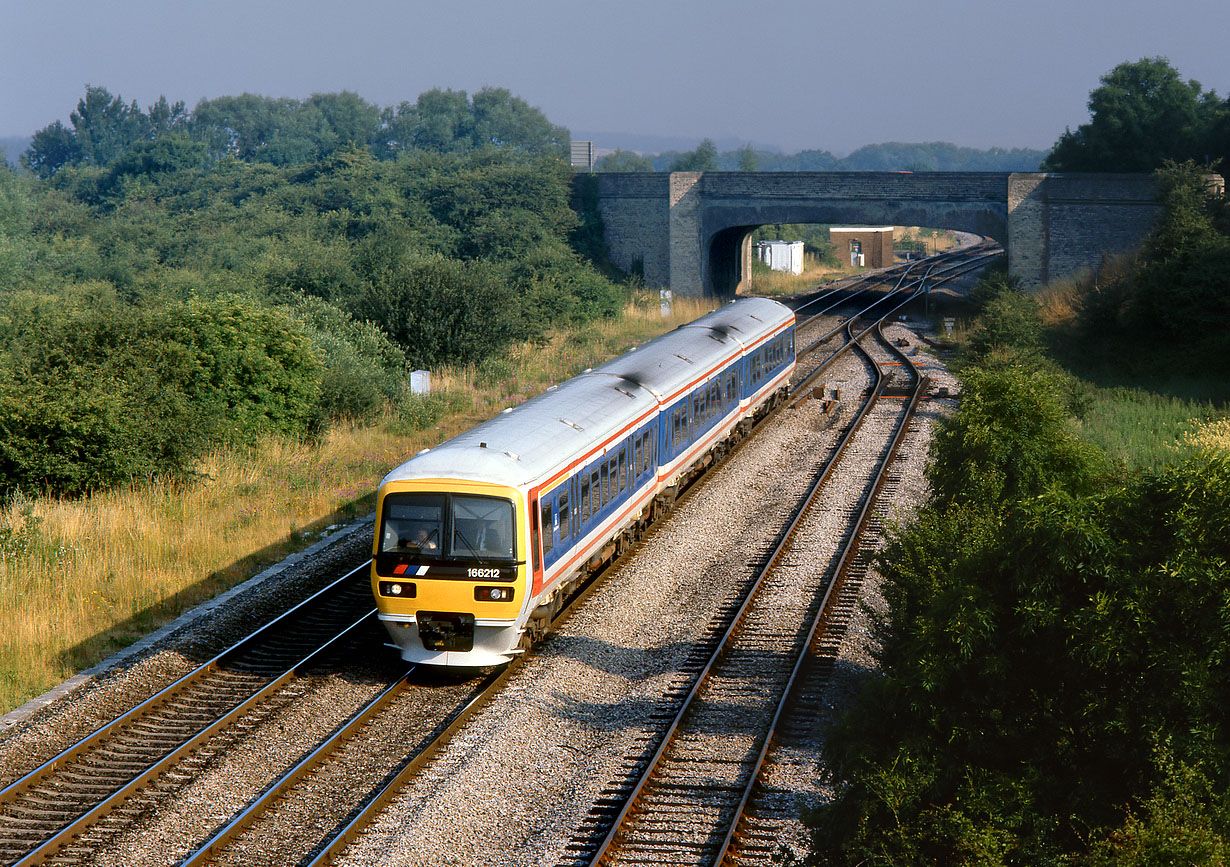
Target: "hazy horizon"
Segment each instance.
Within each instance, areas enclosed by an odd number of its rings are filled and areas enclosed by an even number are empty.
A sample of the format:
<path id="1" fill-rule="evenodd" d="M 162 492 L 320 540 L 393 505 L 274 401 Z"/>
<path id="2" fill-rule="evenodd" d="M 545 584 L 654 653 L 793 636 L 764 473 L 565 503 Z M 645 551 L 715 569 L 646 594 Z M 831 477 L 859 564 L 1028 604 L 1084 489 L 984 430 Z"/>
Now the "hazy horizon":
<path id="1" fill-rule="evenodd" d="M 304 99 L 313 93 L 349 90 L 380 106 L 397 105 L 435 87 L 473 92 L 485 86 L 505 87 L 568 129 L 696 142 L 704 138 L 796 152 L 814 149 L 844 155 L 868 143 L 946 141 L 963 147 L 1049 150 L 1065 129 L 1087 121 L 1087 95 L 1116 63 L 1164 55 L 1181 74 L 1224 96 L 1230 88 L 1230 72 L 1221 42 L 1230 20 L 1230 5 L 1221 0 L 1178 0 L 1161 13 L 1145 0 L 1089 0 L 1081 4 L 1040 0 L 1026 6 L 953 0 L 931 10 L 874 0 L 856 9 L 838 3 L 784 0 L 768 12 L 723 0 L 633 1 L 584 7 L 556 0 L 524 4 L 478 0 L 437 6 L 382 0 L 358 0 L 343 7 L 319 1 L 255 4 L 223 0 L 202 7 L 129 0 L 122 8 L 76 0 L 52 0 L 10 8 L 0 37 L 0 69 L 7 84 L 0 99 L 0 135 L 25 136 L 69 115 L 90 84 L 146 107 L 163 95 L 192 107 L 202 99 L 245 93 Z"/>

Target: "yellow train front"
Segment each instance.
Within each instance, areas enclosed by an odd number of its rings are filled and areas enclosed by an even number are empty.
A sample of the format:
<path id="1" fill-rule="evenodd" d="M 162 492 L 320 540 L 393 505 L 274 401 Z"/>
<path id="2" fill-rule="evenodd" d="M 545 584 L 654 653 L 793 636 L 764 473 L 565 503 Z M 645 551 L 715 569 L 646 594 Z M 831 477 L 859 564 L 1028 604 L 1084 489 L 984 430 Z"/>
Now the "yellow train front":
<path id="1" fill-rule="evenodd" d="M 656 498 L 673 499 L 676 486 L 708 455 L 745 430 L 747 420 L 781 397 L 794 363 L 794 313 L 768 299 L 740 299 L 592 371 L 588 371 L 413 458 L 390 472 L 379 488 L 371 581 L 379 616 L 406 661 L 438 665 L 485 666 L 506 663 L 544 629 L 566 593 L 633 528 L 645 525 Z"/>
<path id="2" fill-rule="evenodd" d="M 523 494 L 512 488 L 463 479 L 426 478 L 385 481 L 379 493 L 380 521 L 373 566 L 373 585 L 381 619 L 409 661 L 451 665 L 492 665 L 505 662 L 518 643 L 521 614 L 528 599 L 524 553 L 528 548 Z"/>

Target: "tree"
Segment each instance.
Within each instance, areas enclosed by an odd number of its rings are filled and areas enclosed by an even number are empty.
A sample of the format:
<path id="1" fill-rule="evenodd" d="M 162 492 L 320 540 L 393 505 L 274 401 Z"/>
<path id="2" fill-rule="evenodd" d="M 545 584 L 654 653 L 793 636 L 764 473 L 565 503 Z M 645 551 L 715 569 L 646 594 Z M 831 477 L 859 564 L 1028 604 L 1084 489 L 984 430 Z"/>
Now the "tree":
<path id="1" fill-rule="evenodd" d="M 338 146 L 360 146 L 368 144 L 377 135 L 380 125 L 380 111 L 378 107 L 365 101 L 355 93 L 344 91 L 340 93 L 322 94 L 313 94 L 304 105 L 319 112 L 323 118 Z"/>
<path id="2" fill-rule="evenodd" d="M 683 153 L 671 164 L 670 171 L 684 171 L 691 172 L 714 171 L 718 169 L 718 152 L 715 144 L 711 139 L 705 138 L 694 151 Z"/>
<path id="3" fill-rule="evenodd" d="M 86 93 L 70 116 L 71 129 L 57 121 L 34 134 L 30 147 L 23 158 L 27 166 L 41 177 L 47 178 L 63 167 L 73 165 L 88 165 L 106 167 L 138 142 L 150 141 L 161 135 L 186 129 L 187 119 L 183 102 L 169 103 L 163 95 L 147 112 L 142 112 L 136 101 L 125 103 L 119 95 L 113 96 L 105 87 L 87 86 Z"/>
<path id="4" fill-rule="evenodd" d="M 749 143 L 739 150 L 738 170 L 745 172 L 753 172 L 758 171 L 758 158 L 756 152 Z"/>
<path id="5" fill-rule="evenodd" d="M 460 91 L 433 89 L 420 95 L 412 108 L 407 113 L 409 121 L 409 137 L 403 140 L 403 148 L 411 147 L 444 153 L 467 148 L 470 142 L 472 117 L 466 91 Z"/>
<path id="6" fill-rule="evenodd" d="M 619 173 L 624 172 L 650 172 L 654 170 L 652 160 L 634 151 L 616 149 L 616 150 L 599 158 L 595 163 L 595 172 Z"/>
<path id="7" fill-rule="evenodd" d="M 1088 104 L 1091 121 L 1063 134 L 1043 163 L 1045 171 L 1095 171 L 1148 172 L 1159 168 L 1165 160 L 1203 159 L 1202 151 L 1219 104 L 1213 94 L 1204 94 L 1198 81 L 1184 81 L 1164 57 L 1121 63 L 1101 78 L 1101 86 L 1091 92 Z"/>
<path id="8" fill-rule="evenodd" d="M 41 178 L 49 178 L 62 167 L 77 163 L 81 158 L 81 152 L 72 130 L 58 121 L 35 132 L 32 138 L 31 145 L 22 157 L 23 164 Z"/>
<path id="9" fill-rule="evenodd" d="M 571 138 L 567 129 L 551 124 L 543 113 L 503 88 L 483 88 L 472 97 L 473 127 L 472 138 L 474 147 L 495 146 L 533 153 L 565 156 Z"/>

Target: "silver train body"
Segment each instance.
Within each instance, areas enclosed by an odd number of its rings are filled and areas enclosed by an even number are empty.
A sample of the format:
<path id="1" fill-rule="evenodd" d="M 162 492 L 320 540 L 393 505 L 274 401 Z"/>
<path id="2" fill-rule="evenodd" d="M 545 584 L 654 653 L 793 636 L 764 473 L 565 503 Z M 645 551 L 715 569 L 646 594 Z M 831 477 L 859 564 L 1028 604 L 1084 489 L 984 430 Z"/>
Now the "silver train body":
<path id="1" fill-rule="evenodd" d="M 565 594 L 593 569 L 617 553 L 672 501 L 681 483 L 751 427 L 751 420 L 783 396 L 795 359 L 793 312 L 775 301 L 754 298 L 738 300 L 564 383 L 407 461 L 387 475 L 379 488 L 371 580 L 380 618 L 406 661 L 440 665 L 483 666 L 505 663 L 544 632 Z"/>

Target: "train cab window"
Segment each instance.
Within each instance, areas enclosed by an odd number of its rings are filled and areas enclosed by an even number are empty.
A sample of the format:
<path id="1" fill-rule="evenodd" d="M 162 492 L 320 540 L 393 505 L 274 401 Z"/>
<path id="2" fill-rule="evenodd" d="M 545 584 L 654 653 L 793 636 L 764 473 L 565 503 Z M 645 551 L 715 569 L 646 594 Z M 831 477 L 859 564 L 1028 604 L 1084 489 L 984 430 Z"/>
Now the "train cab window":
<path id="1" fill-rule="evenodd" d="M 581 520 L 583 524 L 589 521 L 591 513 L 591 487 L 589 478 L 584 478 L 581 483 L 580 491 L 581 513 Z"/>
<path id="2" fill-rule="evenodd" d="M 571 528 L 570 493 L 566 488 L 560 495 L 559 500 L 559 535 L 561 542 L 569 537 Z"/>
<path id="3" fill-rule="evenodd" d="M 442 494 L 396 494 L 385 498 L 381 538 L 381 551 L 405 553 L 431 557 L 440 557 L 445 539 L 444 524 L 446 497 Z"/>
<path id="4" fill-rule="evenodd" d="M 552 550 L 554 533 L 553 528 L 554 520 L 553 505 L 550 501 L 541 503 L 541 535 L 544 555 Z"/>
<path id="5" fill-rule="evenodd" d="M 619 489 L 621 492 L 627 489 L 627 470 L 626 453 L 622 448 L 618 456 L 618 467 Z"/>
<path id="6" fill-rule="evenodd" d="M 453 556 L 466 557 L 513 559 L 513 517 L 512 504 L 509 500 L 487 497 L 452 495 L 452 538 L 449 549 Z"/>

